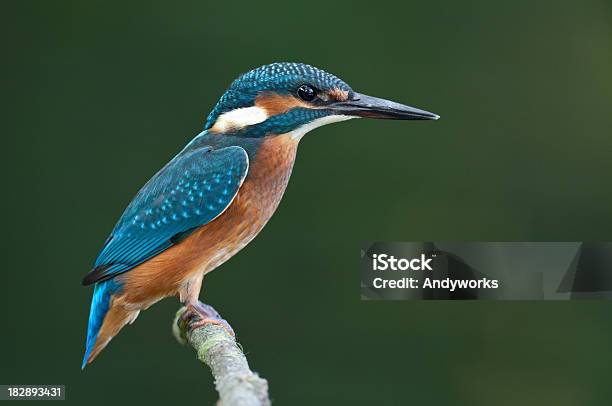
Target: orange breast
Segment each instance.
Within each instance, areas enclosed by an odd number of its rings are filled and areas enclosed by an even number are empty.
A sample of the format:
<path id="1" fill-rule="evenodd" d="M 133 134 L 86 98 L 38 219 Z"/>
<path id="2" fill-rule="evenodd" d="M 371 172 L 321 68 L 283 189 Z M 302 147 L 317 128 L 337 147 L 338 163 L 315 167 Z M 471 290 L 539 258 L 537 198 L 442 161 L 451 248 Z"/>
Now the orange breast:
<path id="1" fill-rule="evenodd" d="M 211 271 L 233 256 L 253 239 L 261 230 L 275 211 L 285 190 L 294 164 L 298 141 L 293 139 L 288 134 L 268 138 L 263 141 L 255 157 L 250 163 L 247 176 L 237 195 L 226 211 L 213 221 L 201 227 L 183 241 L 119 277 L 124 284 L 123 292 L 115 298 L 127 306 L 137 308 L 146 307 L 164 297 L 177 294 L 187 280 Z"/>

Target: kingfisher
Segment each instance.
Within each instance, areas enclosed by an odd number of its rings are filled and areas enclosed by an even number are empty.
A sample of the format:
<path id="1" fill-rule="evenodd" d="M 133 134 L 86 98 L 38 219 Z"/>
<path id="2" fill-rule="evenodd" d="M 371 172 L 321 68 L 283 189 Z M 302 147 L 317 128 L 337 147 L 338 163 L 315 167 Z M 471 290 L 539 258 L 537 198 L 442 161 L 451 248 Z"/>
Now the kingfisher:
<path id="1" fill-rule="evenodd" d="M 83 278 L 82 285 L 94 285 L 89 317 L 85 350 L 82 368 L 91 363 L 125 325 L 133 323 L 138 314 L 163 298 L 175 296 L 192 312 L 198 315 L 201 323 L 218 323 L 233 331 L 213 308 L 198 300 L 204 275 L 218 267 L 246 246 L 263 228 L 277 208 L 290 178 L 299 142 L 306 133 L 323 125 L 362 117 L 407 120 L 437 120 L 438 115 L 416 108 L 356 92 L 346 83 L 337 77 L 318 68 L 303 63 L 273 63 L 259 67 L 239 76 L 224 93 L 208 116 L 202 132 L 197 135 L 141 188 L 126 208 L 103 245 L 90 272 Z"/>

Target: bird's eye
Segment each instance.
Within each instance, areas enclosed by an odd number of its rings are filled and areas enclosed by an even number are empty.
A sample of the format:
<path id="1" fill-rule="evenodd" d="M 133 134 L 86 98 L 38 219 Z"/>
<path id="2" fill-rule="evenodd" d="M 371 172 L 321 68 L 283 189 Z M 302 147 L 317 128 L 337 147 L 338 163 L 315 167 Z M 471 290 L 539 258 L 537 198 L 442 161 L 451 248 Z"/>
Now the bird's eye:
<path id="1" fill-rule="evenodd" d="M 297 91 L 298 96 L 303 100 L 308 101 L 313 101 L 316 96 L 316 92 L 314 88 L 308 85 L 303 84 L 299 87 Z"/>

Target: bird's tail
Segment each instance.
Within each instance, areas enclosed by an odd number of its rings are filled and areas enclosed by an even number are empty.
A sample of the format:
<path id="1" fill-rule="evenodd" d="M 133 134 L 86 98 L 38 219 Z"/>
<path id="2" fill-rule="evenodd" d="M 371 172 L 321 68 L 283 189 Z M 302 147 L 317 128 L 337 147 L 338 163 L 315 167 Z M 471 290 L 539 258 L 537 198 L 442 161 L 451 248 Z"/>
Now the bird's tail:
<path id="1" fill-rule="evenodd" d="M 131 323 L 138 315 L 138 311 L 130 311 L 119 305 L 113 305 L 112 295 L 121 287 L 112 279 L 95 284 L 90 310 L 84 358 L 82 364 L 82 370 L 89 363 L 91 363 L 110 341 L 127 323 Z"/>

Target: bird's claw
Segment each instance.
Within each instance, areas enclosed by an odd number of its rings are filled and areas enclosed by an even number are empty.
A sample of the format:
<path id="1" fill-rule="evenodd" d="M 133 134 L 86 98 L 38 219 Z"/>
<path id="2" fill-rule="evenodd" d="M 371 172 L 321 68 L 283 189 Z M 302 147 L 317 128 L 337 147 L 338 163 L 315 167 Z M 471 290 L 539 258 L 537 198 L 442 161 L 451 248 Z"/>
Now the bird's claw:
<path id="1" fill-rule="evenodd" d="M 211 306 L 202 302 L 198 302 L 195 304 L 190 303 L 186 306 L 187 310 L 182 314 L 181 318 L 187 325 L 189 330 L 191 331 L 209 324 L 214 324 L 222 327 L 233 337 L 235 337 L 235 332 L 227 321 L 221 317 L 219 313 Z"/>
<path id="2" fill-rule="evenodd" d="M 210 324 L 218 325 L 224 328 L 229 335 L 235 338 L 235 333 L 227 321 L 223 319 L 217 319 L 208 318 L 204 319 L 200 319 L 192 321 L 189 325 L 189 327 L 192 331 L 200 327 Z"/>

